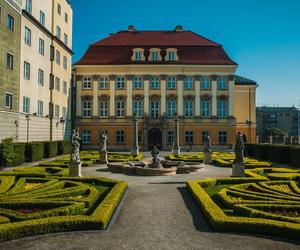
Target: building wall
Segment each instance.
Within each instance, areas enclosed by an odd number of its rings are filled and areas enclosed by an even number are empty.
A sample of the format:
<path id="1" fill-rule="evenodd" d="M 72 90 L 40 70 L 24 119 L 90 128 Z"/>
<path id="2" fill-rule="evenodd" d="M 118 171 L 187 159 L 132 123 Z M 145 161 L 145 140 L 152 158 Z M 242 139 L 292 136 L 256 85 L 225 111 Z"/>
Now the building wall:
<path id="1" fill-rule="evenodd" d="M 20 64 L 20 39 L 21 17 L 21 9 L 20 2 L 11 0 L 10 1 L 0 0 L 1 15 L 0 24 L 0 94 L 0 141 L 5 138 L 10 137 L 17 139 L 17 126 L 19 107 L 19 86 Z M 12 31 L 7 28 L 7 22 L 8 14 L 14 17 L 14 30 Z M 13 54 L 13 69 L 7 69 L 7 53 Z M 6 93 L 12 94 L 12 108 L 7 108 L 5 103 Z"/>
<path id="2" fill-rule="evenodd" d="M 76 93 L 76 113 L 75 126 L 78 126 L 82 132 L 86 130 L 91 132 L 91 141 L 87 146 L 96 147 L 99 143 L 100 131 L 108 131 L 108 144 L 110 149 L 121 150 L 128 150 L 132 145 L 132 139 L 133 129 L 132 125 L 133 107 L 132 99 L 137 95 L 141 96 L 144 116 L 139 119 L 139 130 L 142 138 L 139 144 L 143 149 L 148 149 L 148 133 L 151 128 L 159 128 L 162 133 L 162 141 L 164 149 L 170 149 L 172 145 L 167 143 L 167 139 L 168 131 L 173 131 L 173 118 L 168 119 L 165 115 L 167 110 L 166 104 L 167 98 L 173 95 L 177 102 L 177 112 L 180 118 L 180 144 L 185 149 L 190 149 L 190 145 L 185 143 L 185 131 L 193 131 L 194 135 L 194 139 L 192 147 L 193 150 L 199 150 L 202 146 L 201 135 L 203 131 L 209 131 L 212 139 L 212 143 L 216 146 L 224 146 L 219 143 L 219 132 L 223 131 L 227 132 L 227 140 L 226 145 L 233 145 L 235 142 L 235 135 L 238 130 L 250 137 L 249 129 L 245 122 L 248 119 L 252 120 L 251 135 L 252 140 L 255 140 L 256 131 L 255 133 L 255 98 L 256 86 L 239 86 L 235 84 L 231 75 L 235 74 L 235 66 L 199 66 L 175 65 L 171 66 L 167 65 L 160 66 L 150 65 L 102 66 L 84 66 L 74 65 L 76 73 L 75 79 Z M 217 101 L 220 96 L 226 96 L 228 105 L 228 117 L 224 119 L 218 118 L 217 113 Z M 149 118 L 150 100 L 154 96 L 158 96 L 160 103 L 160 117 L 156 120 Z M 201 100 L 205 95 L 211 97 L 211 117 L 204 119 L 201 115 L 200 104 Z M 116 104 L 115 99 L 119 96 L 123 96 L 125 100 L 126 117 L 122 119 L 115 117 Z M 184 99 L 189 96 L 193 97 L 194 109 L 194 116 L 191 118 L 184 117 L 183 111 Z M 109 98 L 109 111 L 108 118 L 99 118 L 99 101 L 101 97 Z M 87 118 L 82 117 L 83 111 L 83 100 L 87 98 L 92 102 L 91 117 Z M 217 85 L 216 76 L 223 76 L 228 77 L 228 90 L 218 90 Z M 166 76 L 177 76 L 177 87 L 174 91 L 166 89 Z M 182 75 L 187 76 L 192 76 L 194 79 L 194 88 L 186 91 L 183 87 L 184 83 Z M 200 80 L 201 76 L 207 76 L 211 78 L 211 89 L 207 90 L 201 90 L 200 85 Z M 150 76 L 160 76 L 160 89 L 154 90 L 149 88 L 150 80 Z M 126 87 L 123 91 L 115 88 L 117 76 L 126 76 Z M 109 76 L 109 89 L 105 90 L 99 88 L 99 76 Z M 133 76 L 143 76 L 143 89 L 133 89 Z M 125 144 L 116 144 L 116 130 L 124 130 L 125 134 Z M 84 77 L 92 77 L 92 85 L 90 89 L 83 89 L 82 86 Z M 249 108 L 249 102 L 251 107 L 251 115 L 247 114 Z M 250 97 L 250 102 L 248 91 L 250 87 Z"/>

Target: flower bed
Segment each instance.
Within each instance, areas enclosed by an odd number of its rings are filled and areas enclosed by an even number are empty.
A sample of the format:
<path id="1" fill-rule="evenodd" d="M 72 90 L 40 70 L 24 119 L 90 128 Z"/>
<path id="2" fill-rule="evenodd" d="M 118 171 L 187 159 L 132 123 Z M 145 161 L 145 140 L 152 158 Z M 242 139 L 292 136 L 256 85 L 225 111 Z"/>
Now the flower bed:
<path id="1" fill-rule="evenodd" d="M 5 241 L 19 238 L 27 236 L 58 232 L 80 230 L 93 230 L 97 229 L 101 230 L 106 229 L 123 195 L 127 188 L 127 183 L 122 181 L 118 181 L 102 178 L 74 178 L 66 177 L 68 169 L 63 167 L 50 167 L 52 171 L 49 171 L 49 167 L 43 167 L 20 168 L 10 172 L 0 172 L 0 241 Z"/>
<path id="2" fill-rule="evenodd" d="M 300 171 L 292 169 L 257 168 L 252 170 L 246 170 L 246 178 L 221 178 L 187 182 L 187 187 L 200 207 L 213 229 L 220 231 L 252 233 L 256 233 L 279 236 L 299 240 L 300 230 L 300 220 L 299 216 L 300 206 L 300 181 L 294 176 L 300 176 Z M 279 178 L 274 178 L 274 174 L 276 174 Z"/>

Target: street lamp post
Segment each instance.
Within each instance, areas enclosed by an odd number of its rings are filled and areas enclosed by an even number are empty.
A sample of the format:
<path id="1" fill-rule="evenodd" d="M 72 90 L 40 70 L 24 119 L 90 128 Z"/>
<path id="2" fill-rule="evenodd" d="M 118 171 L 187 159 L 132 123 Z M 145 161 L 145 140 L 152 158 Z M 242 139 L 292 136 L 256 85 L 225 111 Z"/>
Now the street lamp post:
<path id="1" fill-rule="evenodd" d="M 31 115 L 27 114 L 25 116 L 27 123 L 27 144 L 29 141 L 29 124 L 30 116 Z"/>
<path id="2" fill-rule="evenodd" d="M 253 121 L 251 120 L 246 120 L 246 124 L 248 125 L 249 131 L 248 133 L 249 137 L 249 143 L 251 143 L 252 142 L 251 137 L 253 136 L 251 134 L 252 130 L 251 132 L 251 127 L 253 123 Z"/>

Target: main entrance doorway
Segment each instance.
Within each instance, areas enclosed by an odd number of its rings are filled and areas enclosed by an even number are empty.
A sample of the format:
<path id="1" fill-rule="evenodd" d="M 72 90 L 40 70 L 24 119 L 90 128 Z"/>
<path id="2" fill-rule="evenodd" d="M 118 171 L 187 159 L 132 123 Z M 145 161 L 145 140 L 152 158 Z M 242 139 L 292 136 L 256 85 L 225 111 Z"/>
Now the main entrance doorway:
<path id="1" fill-rule="evenodd" d="M 148 149 L 150 150 L 154 149 L 153 148 L 155 144 L 157 148 L 160 149 L 162 148 L 162 134 L 159 128 L 153 128 L 149 130 L 148 135 Z"/>

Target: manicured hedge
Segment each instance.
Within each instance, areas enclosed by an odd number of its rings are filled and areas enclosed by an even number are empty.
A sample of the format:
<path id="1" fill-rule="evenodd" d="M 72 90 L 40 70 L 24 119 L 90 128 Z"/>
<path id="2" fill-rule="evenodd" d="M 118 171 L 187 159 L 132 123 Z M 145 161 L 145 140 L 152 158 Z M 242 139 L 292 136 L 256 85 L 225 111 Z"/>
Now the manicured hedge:
<path id="1" fill-rule="evenodd" d="M 296 147 L 291 147 L 290 150 L 290 162 L 293 167 L 300 167 L 300 147 L 298 146 Z"/>
<path id="2" fill-rule="evenodd" d="M 268 149 L 269 145 L 267 144 L 256 144 L 254 147 L 253 151 L 254 155 L 255 158 L 262 159 L 268 159 Z"/>
<path id="3" fill-rule="evenodd" d="M 25 143 L 15 143 L 14 145 L 15 155 L 14 164 L 15 166 L 20 165 L 25 162 L 26 159 L 25 154 L 25 147 L 26 147 Z"/>
<path id="4" fill-rule="evenodd" d="M 282 145 L 268 145 L 268 159 L 270 159 L 270 161 L 280 163 L 289 163 L 290 161 L 290 146 Z"/>
<path id="5" fill-rule="evenodd" d="M 60 155 L 69 154 L 71 151 L 71 142 L 69 141 L 57 141 L 57 145 L 58 153 L 57 151 L 58 155 Z"/>
<path id="6" fill-rule="evenodd" d="M 25 151 L 26 161 L 32 162 L 42 160 L 44 155 L 44 144 L 40 142 L 32 142 L 30 143 L 26 143 Z"/>
<path id="7" fill-rule="evenodd" d="M 55 141 L 50 141 L 52 142 L 48 141 L 50 142 L 44 142 L 44 157 L 47 158 L 51 158 L 56 156 L 58 152 L 58 143 Z"/>

